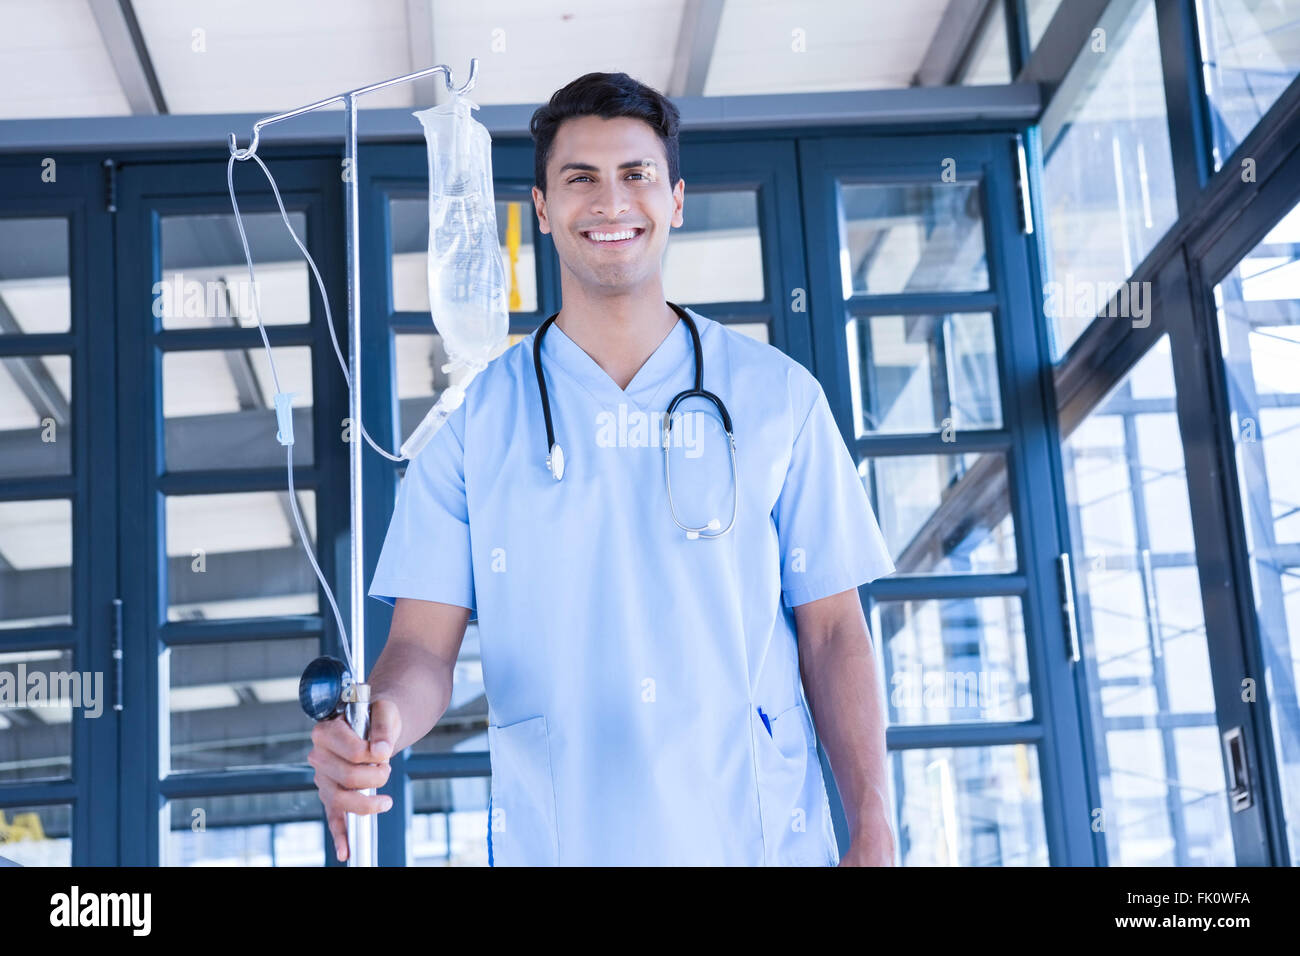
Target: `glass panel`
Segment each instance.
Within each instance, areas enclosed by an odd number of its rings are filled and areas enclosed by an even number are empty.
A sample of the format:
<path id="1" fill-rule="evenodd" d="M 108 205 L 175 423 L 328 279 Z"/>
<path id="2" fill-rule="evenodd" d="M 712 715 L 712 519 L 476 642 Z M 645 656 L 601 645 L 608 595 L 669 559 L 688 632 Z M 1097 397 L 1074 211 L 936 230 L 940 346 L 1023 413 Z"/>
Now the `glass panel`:
<path id="1" fill-rule="evenodd" d="M 1102 794 L 1103 825 L 1110 864 L 1131 866 L 1231 865 L 1235 863 L 1182 450 L 1172 390 L 1173 375 L 1167 336 L 1162 338 L 1123 381 L 1068 435 L 1062 450 L 1073 544 L 1079 627 Z"/>
<path id="2" fill-rule="evenodd" d="M 984 747 L 913 749 L 890 752 L 893 806 L 897 808 L 896 833 L 900 863 L 905 866 L 1045 866 L 1049 863 L 1036 749 L 1025 743 Z"/>
<path id="3" fill-rule="evenodd" d="M 71 328 L 71 312 L 67 221 L 61 218 L 25 218 L 21 219 L 0 219 L 0 334 L 43 333 L 68 332 Z"/>
<path id="4" fill-rule="evenodd" d="M 232 214 L 212 214 L 162 217 L 160 228 L 162 275 L 153 288 L 153 313 L 166 329 L 257 326 L 256 306 L 259 302 L 263 325 L 300 324 L 310 322 L 310 297 L 317 294 L 307 264 L 278 212 L 245 213 L 240 210 L 257 276 L 256 296 L 250 283 L 242 243 Z M 306 221 L 303 212 L 289 211 L 289 219 L 295 233 L 307 244 Z"/>
<path id="5" fill-rule="evenodd" d="M 1033 715 L 1029 682 L 1021 598 L 1009 596 L 918 601 L 880 601 L 874 606 L 872 634 L 879 635 L 887 683 L 890 724 L 941 724 L 962 722 L 1029 720 Z"/>
<path id="6" fill-rule="evenodd" d="M 167 497 L 165 507 L 168 607 L 168 621 L 318 613 L 318 582 L 302 545 L 286 490 Z M 313 552 L 317 549 L 314 491 L 296 490 L 298 509 Z"/>
<path id="7" fill-rule="evenodd" d="M 0 629 L 72 624 L 71 566 L 72 562 L 72 507 L 69 499 L 0 501 Z"/>
<path id="8" fill-rule="evenodd" d="M 1296 468 L 1300 437 L 1300 315 L 1300 208 L 1298 204 L 1215 289 L 1221 342 L 1233 411 L 1238 475 L 1265 668 L 1265 680 L 1285 814 L 1292 865 L 1300 865 L 1300 710 L 1295 689 L 1300 678 L 1300 469 Z"/>
<path id="9" fill-rule="evenodd" d="M 1201 0 L 1198 5 L 1204 81 L 1209 100 L 1215 169 L 1220 167 L 1300 72 L 1300 3 L 1295 0 Z"/>
<path id="10" fill-rule="evenodd" d="M 850 383 L 858 438 L 870 433 L 905 433 L 1000 428 L 1002 424 L 993 320 L 989 313 L 937 315 L 892 315 L 852 317 L 847 324 Z"/>
<path id="11" fill-rule="evenodd" d="M 73 424 L 71 420 L 71 358 L 67 354 L 0 357 L 0 478 L 66 475 L 72 472 Z"/>
<path id="12" fill-rule="evenodd" d="M 168 471 L 286 466 L 286 449 L 276 438 L 278 430 L 274 399 L 276 385 L 264 345 L 246 349 L 174 351 L 163 354 L 163 409 L 165 421 L 165 460 Z M 313 464 L 312 391 L 311 350 L 310 346 L 272 348 L 280 391 L 297 393 L 293 396 L 294 465 Z"/>
<path id="13" fill-rule="evenodd" d="M 1027 20 L 1030 50 L 1036 48 L 1057 10 L 1061 4 L 1061 0 L 1027 0 Z"/>
<path id="14" fill-rule="evenodd" d="M 163 866 L 325 866 L 323 808 L 315 789 L 281 793 L 208 796 L 170 801 L 164 811 L 168 824 L 160 861 Z"/>
<path id="15" fill-rule="evenodd" d="M 841 184 L 841 204 L 843 218 L 841 248 L 844 298 L 859 294 L 886 294 L 946 291 L 981 291 L 989 288 L 978 183 L 941 184 Z"/>
<path id="16" fill-rule="evenodd" d="M 1005 455 L 998 453 L 883 457 L 865 460 L 858 466 L 899 574 L 1003 573 L 1017 570 L 1014 523 L 1010 512 Z"/>
<path id="17" fill-rule="evenodd" d="M 977 38 L 968 63 L 964 68 L 960 82 L 964 85 L 981 85 L 1011 83 L 1009 52 L 1007 41 L 1007 28 L 1004 8 L 1002 2 L 994 2 Z"/>
<path id="18" fill-rule="evenodd" d="M 487 866 L 488 807 L 490 784 L 490 777 L 418 779 L 410 781 L 413 809 L 407 842 L 408 866 Z"/>
<path id="19" fill-rule="evenodd" d="M 757 191 L 739 190 L 691 192 L 688 186 L 683 207 L 683 225 L 672 230 L 664 253 L 663 278 L 665 297 L 672 302 L 699 304 L 717 302 L 762 301 L 765 297 L 761 233 L 759 229 Z"/>
<path id="20" fill-rule="evenodd" d="M 72 650 L 47 649 L 0 652 L 0 784 L 49 779 L 66 779 L 72 776 L 72 711 L 74 706 L 85 710 L 85 717 L 102 717 L 105 705 L 103 675 L 79 674 L 72 672 Z M 0 856 L 3 852 L 4 838 L 0 827 Z"/>
<path id="21" fill-rule="evenodd" d="M 487 737 L 488 707 L 484 689 L 480 651 L 478 622 L 468 624 L 455 667 L 451 701 L 444 715 L 427 735 L 412 746 L 413 753 L 488 752 Z"/>
<path id="22" fill-rule="evenodd" d="M 61 805 L 0 807 L 0 867 L 7 861 L 26 867 L 70 867 L 72 862 L 71 805 Z"/>
<path id="23" fill-rule="evenodd" d="M 170 733 L 161 744 L 163 774 L 305 764 L 310 747 L 311 722 L 305 720 L 298 700 L 298 683 L 304 668 L 320 654 L 318 637 L 177 645 L 165 650 L 159 668 L 162 698 L 170 716 Z"/>
<path id="24" fill-rule="evenodd" d="M 393 311 L 430 313 L 427 272 L 429 235 L 428 200 L 426 196 L 419 198 L 391 198 L 389 204 L 391 253 L 390 272 Z M 535 245 L 535 211 L 531 199 L 506 200 L 498 198 L 495 203 L 495 213 L 508 290 L 508 307 L 511 312 L 535 312 L 537 308 Z"/>
<path id="25" fill-rule="evenodd" d="M 1048 149 L 1043 178 L 1048 253 L 1044 292 L 1045 310 L 1052 327 L 1054 356 L 1061 357 L 1176 219 L 1177 211 L 1162 77 L 1153 4 L 1150 0 L 1136 5 L 1123 27 L 1109 32 L 1104 57 L 1088 45 L 1079 55 L 1098 64 L 1058 136 Z M 1149 295 L 1118 310 L 1123 317 L 1149 318 Z"/>
<path id="26" fill-rule="evenodd" d="M 465 384 L 468 375 L 463 369 L 451 374 L 442 371 L 442 366 L 449 361 L 441 336 L 433 332 L 397 332 L 395 336 L 395 383 L 398 397 L 400 421 L 399 434 L 407 438 L 421 422 L 443 390 L 451 384 Z M 493 360 L 527 336 L 523 334 L 510 334 L 500 348 L 491 355 Z"/>

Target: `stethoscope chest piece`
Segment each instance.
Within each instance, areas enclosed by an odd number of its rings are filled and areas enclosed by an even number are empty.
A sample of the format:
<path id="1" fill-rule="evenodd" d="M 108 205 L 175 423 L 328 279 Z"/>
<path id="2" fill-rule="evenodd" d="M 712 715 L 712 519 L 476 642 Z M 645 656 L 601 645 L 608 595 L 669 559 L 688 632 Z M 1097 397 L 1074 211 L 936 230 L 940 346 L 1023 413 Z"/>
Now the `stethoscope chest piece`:
<path id="1" fill-rule="evenodd" d="M 564 456 L 562 448 L 556 443 L 551 446 L 550 451 L 547 457 L 547 465 L 554 478 L 558 481 L 562 479 L 564 471 Z"/>

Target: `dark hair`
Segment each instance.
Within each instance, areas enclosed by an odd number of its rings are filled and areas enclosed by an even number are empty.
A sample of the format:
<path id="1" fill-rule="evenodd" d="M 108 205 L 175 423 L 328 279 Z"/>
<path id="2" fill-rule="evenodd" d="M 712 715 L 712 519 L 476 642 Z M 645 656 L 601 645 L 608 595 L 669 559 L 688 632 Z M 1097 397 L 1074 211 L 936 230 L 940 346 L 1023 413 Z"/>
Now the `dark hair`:
<path id="1" fill-rule="evenodd" d="M 605 119 L 627 116 L 643 120 L 657 133 L 663 145 L 668 163 L 669 186 L 674 187 L 680 177 L 678 136 L 679 112 L 676 106 L 659 92 L 624 73 L 591 72 L 580 77 L 554 93 L 548 103 L 535 111 L 530 122 L 530 131 L 535 143 L 535 185 L 545 194 L 547 168 L 556 134 L 563 120 L 594 114 Z"/>

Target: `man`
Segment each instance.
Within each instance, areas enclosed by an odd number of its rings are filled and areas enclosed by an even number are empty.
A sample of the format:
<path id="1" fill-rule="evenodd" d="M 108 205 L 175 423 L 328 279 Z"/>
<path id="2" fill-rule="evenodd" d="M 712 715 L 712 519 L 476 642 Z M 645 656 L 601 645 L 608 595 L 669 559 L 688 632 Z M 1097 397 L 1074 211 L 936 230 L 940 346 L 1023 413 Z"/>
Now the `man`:
<path id="1" fill-rule="evenodd" d="M 562 308 L 541 339 L 541 383 L 532 351 L 537 331 L 495 360 L 467 388 L 464 402 L 407 469 L 369 594 L 395 606 L 388 642 L 370 677 L 373 703 L 369 746 L 337 719 L 316 726 L 311 760 L 340 860 L 347 854 L 345 812 L 384 812 L 392 800 L 355 792 L 387 783 L 390 756 L 426 735 L 448 707 L 454 666 L 468 621 L 477 615 L 493 769 L 487 842 L 493 865 L 892 865 L 894 850 L 886 794 L 883 718 L 874 659 L 856 587 L 894 570 L 866 494 L 816 378 L 784 353 L 665 300 L 660 267 L 671 227 L 683 225 L 684 185 L 678 170 L 678 111 L 667 99 L 624 74 L 591 73 L 562 88 L 531 119 L 536 151 L 535 207 L 540 230 L 552 236 L 561 264 Z M 699 335 L 704 389 L 720 397 L 733 420 L 736 478 L 720 410 L 697 395 L 680 403 L 666 443 L 659 425 L 672 397 L 696 384 L 693 324 Z M 844 803 L 852 843 L 840 860 L 816 747 L 813 714 Z M 545 385 L 552 428 L 548 429 L 540 392 Z"/>

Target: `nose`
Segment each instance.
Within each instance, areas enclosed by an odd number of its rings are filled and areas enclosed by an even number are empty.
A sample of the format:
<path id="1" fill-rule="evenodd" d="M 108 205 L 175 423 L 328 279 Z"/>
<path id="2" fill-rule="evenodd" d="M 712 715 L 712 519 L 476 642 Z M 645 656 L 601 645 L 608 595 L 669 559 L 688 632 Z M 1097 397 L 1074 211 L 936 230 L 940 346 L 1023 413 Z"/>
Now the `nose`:
<path id="1" fill-rule="evenodd" d="M 629 196 L 629 192 L 620 178 L 616 177 L 612 180 L 608 180 L 597 189 L 592 199 L 591 211 L 613 221 L 630 209 L 631 203 Z"/>

